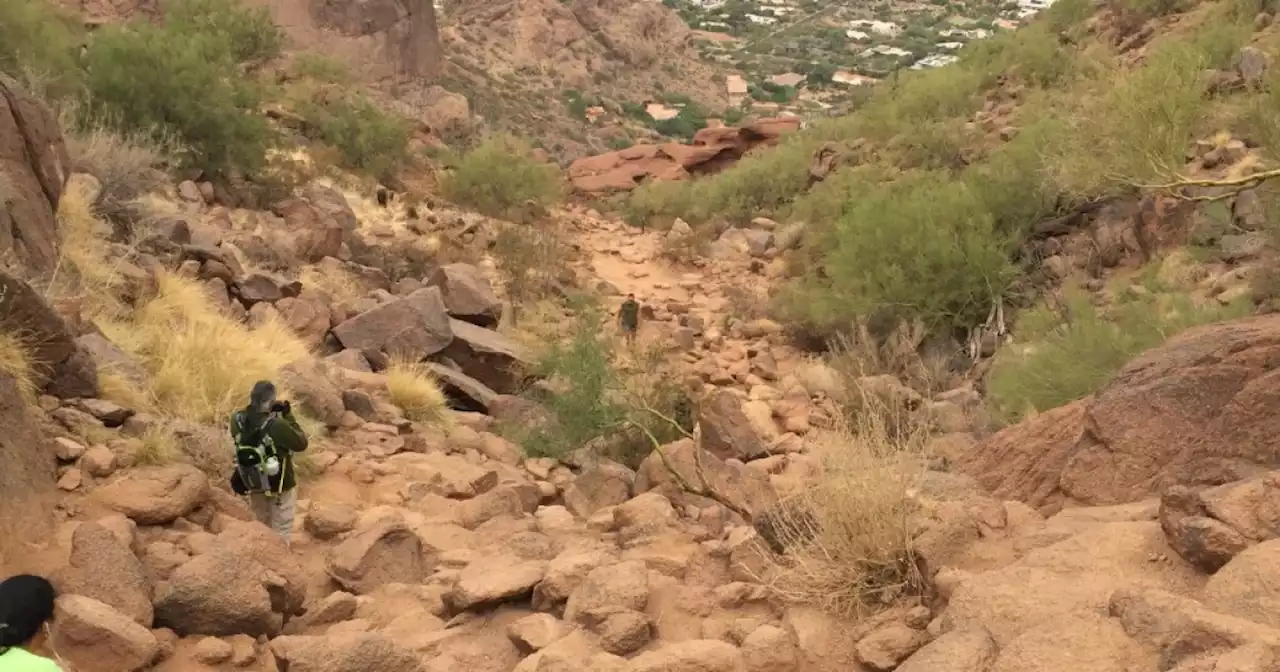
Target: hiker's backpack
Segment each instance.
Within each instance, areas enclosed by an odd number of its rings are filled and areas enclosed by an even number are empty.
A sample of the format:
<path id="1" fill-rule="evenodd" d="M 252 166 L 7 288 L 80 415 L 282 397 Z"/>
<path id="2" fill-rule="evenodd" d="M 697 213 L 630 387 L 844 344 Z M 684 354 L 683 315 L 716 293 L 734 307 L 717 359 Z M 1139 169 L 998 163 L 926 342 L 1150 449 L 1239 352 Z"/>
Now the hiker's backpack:
<path id="1" fill-rule="evenodd" d="M 247 492 L 265 494 L 270 497 L 278 494 L 270 485 L 270 478 L 279 476 L 283 465 L 268 429 L 276 418 L 274 413 L 268 415 L 259 427 L 245 428 L 246 419 L 244 412 L 237 412 L 233 417 L 233 433 L 236 469 Z M 279 483 L 282 487 L 284 479 L 279 478 Z"/>

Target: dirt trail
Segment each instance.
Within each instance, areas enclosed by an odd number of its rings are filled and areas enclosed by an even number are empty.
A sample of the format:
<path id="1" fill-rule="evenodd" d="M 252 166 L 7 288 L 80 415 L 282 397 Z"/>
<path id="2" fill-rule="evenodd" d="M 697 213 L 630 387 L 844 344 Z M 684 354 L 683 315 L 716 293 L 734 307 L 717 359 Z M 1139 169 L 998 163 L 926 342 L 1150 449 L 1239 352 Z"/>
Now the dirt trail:
<path id="1" fill-rule="evenodd" d="M 618 304 L 627 293 L 634 293 L 641 304 L 657 308 L 674 302 L 687 305 L 690 313 L 700 316 L 709 324 L 723 315 L 727 304 L 722 284 L 730 275 L 729 270 L 713 263 L 701 268 L 690 266 L 678 268 L 661 256 L 664 232 L 638 229 L 621 222 L 583 217 L 576 233 L 577 241 L 587 257 L 581 268 L 586 273 L 615 287 L 620 295 L 613 300 Z"/>

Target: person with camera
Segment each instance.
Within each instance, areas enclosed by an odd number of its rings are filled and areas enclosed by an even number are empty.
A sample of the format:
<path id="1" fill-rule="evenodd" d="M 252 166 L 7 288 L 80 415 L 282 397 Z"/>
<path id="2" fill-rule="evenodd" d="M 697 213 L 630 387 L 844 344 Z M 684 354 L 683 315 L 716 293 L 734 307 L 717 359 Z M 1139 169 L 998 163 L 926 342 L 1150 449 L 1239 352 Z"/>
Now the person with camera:
<path id="1" fill-rule="evenodd" d="M 231 488 L 236 494 L 249 497 L 254 516 L 289 543 L 292 531 L 296 498 L 296 480 L 292 454 L 304 451 L 308 445 L 308 438 L 292 413 L 290 401 L 278 400 L 275 385 L 268 381 L 258 381 L 251 391 L 249 405 L 233 414 L 230 421 L 231 434 L 235 445 L 235 470 L 231 477 Z"/>

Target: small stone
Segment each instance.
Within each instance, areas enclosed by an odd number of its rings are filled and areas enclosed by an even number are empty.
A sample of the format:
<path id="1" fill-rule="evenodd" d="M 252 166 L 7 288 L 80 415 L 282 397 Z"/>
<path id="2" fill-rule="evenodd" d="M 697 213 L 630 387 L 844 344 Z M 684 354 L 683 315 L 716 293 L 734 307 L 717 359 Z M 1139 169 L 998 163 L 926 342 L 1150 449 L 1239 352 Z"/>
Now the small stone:
<path id="1" fill-rule="evenodd" d="M 70 468 L 58 480 L 57 485 L 60 489 L 70 492 L 76 490 L 81 486 L 83 479 L 82 472 L 76 468 Z"/>
<path id="2" fill-rule="evenodd" d="M 199 661 L 207 665 L 218 665 L 230 659 L 234 653 L 232 645 L 216 637 L 206 637 L 199 641 L 194 650 L 193 655 Z"/>

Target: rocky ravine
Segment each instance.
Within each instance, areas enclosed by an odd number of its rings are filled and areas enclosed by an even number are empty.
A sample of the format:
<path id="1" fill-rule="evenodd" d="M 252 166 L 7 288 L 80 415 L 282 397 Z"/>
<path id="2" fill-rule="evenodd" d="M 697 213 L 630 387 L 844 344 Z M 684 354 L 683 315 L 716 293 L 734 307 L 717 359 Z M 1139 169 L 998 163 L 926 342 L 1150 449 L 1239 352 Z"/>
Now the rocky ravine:
<path id="1" fill-rule="evenodd" d="M 39 406 L 25 406 L 6 379 L 4 449 L 21 471 L 3 470 L 5 520 L 41 520 L 54 509 L 57 528 L 41 536 L 5 536 L 5 567 L 50 573 L 62 589 L 52 646 L 67 668 L 82 672 L 140 670 L 441 671 L 777 672 L 823 670 L 999 672 L 1149 670 L 1240 672 L 1275 669 L 1280 636 L 1280 601 L 1276 601 L 1280 475 L 1265 473 L 1266 455 L 1203 491 L 1135 487 L 1163 479 L 1165 460 L 1148 460 L 1149 478 L 1130 469 L 1100 508 L 1059 497 L 1060 511 L 992 498 L 967 476 L 930 471 L 917 487 L 916 545 L 934 590 L 856 623 L 779 600 L 767 583 L 775 563 L 752 527 L 720 505 L 682 493 L 654 455 L 636 470 L 579 454 L 560 462 L 530 458 L 490 430 L 512 399 L 507 376 L 518 349 L 492 330 L 493 303 L 484 273 L 465 264 L 395 282 L 345 258 L 365 237 L 400 244 L 428 225 L 453 226 L 444 209 L 413 223 L 379 221 L 353 196 L 314 184 L 272 215 L 208 207 L 197 185 L 184 185 L 184 213 L 121 269 L 142 291 L 155 264 L 170 264 L 219 293 L 228 312 L 252 321 L 273 310 L 330 356 L 290 367 L 289 382 L 302 404 L 333 427 L 311 450 L 319 474 L 306 482 L 292 550 L 252 521 L 244 504 L 193 465 L 135 466 L 120 437 L 144 433 L 157 419 L 97 398 L 96 362 L 124 354 L 12 278 L 6 298 L 55 348 Z M 677 272 L 656 258 L 663 233 L 633 233 L 585 212 L 572 212 L 588 271 L 620 293 L 635 292 L 653 306 L 652 328 L 714 392 L 700 413 L 702 446 L 684 440 L 665 448 L 687 478 L 698 449 L 710 482 L 737 505 L 758 513 L 817 472 L 813 441 L 833 412 L 821 376 L 801 375 L 800 360 L 769 322 L 723 319 L 730 289 L 771 273 L 773 250 L 791 243 L 767 221 L 723 235 L 703 268 Z M 1228 334 L 1275 332 L 1274 319 L 1203 329 L 1142 358 L 1094 401 L 1094 426 L 1106 427 L 1103 401 L 1127 384 L 1155 390 L 1180 367 L 1223 376 L 1272 361 L 1229 346 Z M 413 423 L 387 401 L 379 363 L 390 346 L 415 349 L 462 379 L 488 413 L 456 412 L 450 426 Z M 1043 504 L 1018 482 L 1074 483 L 1059 461 L 1001 457 L 1012 443 L 1031 454 L 1046 445 L 1020 425 L 972 448 L 974 474 L 1001 494 Z M 307 262 L 353 273 L 371 283 L 360 300 L 336 300 L 290 278 Z M 1144 397 L 1175 418 L 1202 401 L 1191 393 Z M 1100 434 L 1113 449 L 1149 431 L 1136 424 Z M 192 443 L 218 428 L 190 426 L 177 435 Z M 1189 340 L 1218 355 L 1178 358 Z M 14 139 L 37 125 L 4 125 L 0 134 Z M 459 215 L 471 236 L 488 224 L 469 215 Z M 17 157 L 5 156 L 5 171 L 32 170 Z M 1070 424 L 1056 434 L 1078 451 Z M 1179 450 L 1185 458 L 1206 445 L 1194 441 Z M 1236 423 L 1262 423 L 1261 414 L 1243 414 Z M 49 136 L 23 146 L 57 147 Z M 241 255 L 258 260 L 255 270 L 244 270 Z M 949 392 L 941 405 L 971 397 Z"/>

